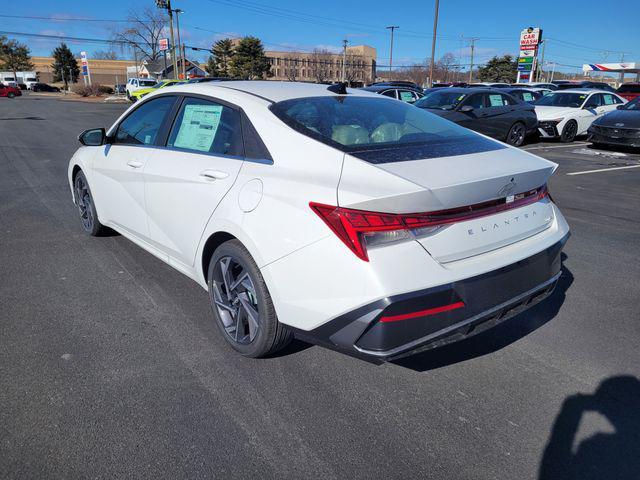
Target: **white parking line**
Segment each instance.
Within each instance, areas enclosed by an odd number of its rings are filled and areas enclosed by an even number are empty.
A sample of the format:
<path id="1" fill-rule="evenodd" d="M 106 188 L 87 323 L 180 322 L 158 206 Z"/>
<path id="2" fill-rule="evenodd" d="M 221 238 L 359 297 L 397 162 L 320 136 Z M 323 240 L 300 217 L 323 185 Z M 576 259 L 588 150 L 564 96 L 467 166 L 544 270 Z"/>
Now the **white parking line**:
<path id="1" fill-rule="evenodd" d="M 529 148 L 523 148 L 523 150 L 530 151 L 530 150 L 549 149 L 560 148 L 573 147 L 591 144 L 588 142 L 583 142 L 579 143 L 572 143 L 561 145 L 538 146 L 537 146 Z"/>
<path id="2" fill-rule="evenodd" d="M 640 168 L 640 165 L 631 165 L 633 166 L 628 166 L 618 167 L 608 168 L 593 170 L 567 173 L 566 175 L 570 176 L 586 174 L 602 172 L 627 169 Z"/>

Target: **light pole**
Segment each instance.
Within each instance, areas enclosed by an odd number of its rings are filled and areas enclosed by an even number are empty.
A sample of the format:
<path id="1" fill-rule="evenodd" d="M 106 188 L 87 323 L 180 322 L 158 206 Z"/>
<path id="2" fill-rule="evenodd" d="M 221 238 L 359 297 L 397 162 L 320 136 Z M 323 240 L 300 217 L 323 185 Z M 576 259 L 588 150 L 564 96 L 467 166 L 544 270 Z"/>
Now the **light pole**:
<path id="1" fill-rule="evenodd" d="M 470 62 L 469 79 L 469 83 L 472 83 L 473 67 L 474 60 L 474 56 L 475 42 L 478 38 L 471 38 L 471 44 L 470 48 L 471 48 Z"/>
<path id="2" fill-rule="evenodd" d="M 166 9 L 169 17 L 170 29 L 171 47 L 172 45 L 172 61 L 174 78 L 177 78 L 177 68 L 176 53 L 174 33 L 173 24 L 173 11 L 171 8 L 171 0 L 156 0 L 157 7 L 162 9 Z"/>
<path id="3" fill-rule="evenodd" d="M 393 71 L 392 70 L 392 64 L 393 46 L 394 34 L 394 30 L 401 28 L 398 26 L 388 26 L 385 28 L 391 30 L 390 47 L 390 53 L 389 72 Z"/>
<path id="4" fill-rule="evenodd" d="M 433 33 L 431 55 L 431 61 L 429 77 L 429 87 L 433 87 L 433 76 L 435 60 L 435 55 L 436 39 L 438 16 L 439 4 L 439 0 L 435 0 L 435 9 L 434 20 Z"/>
<path id="5" fill-rule="evenodd" d="M 186 13 L 179 8 L 172 11 L 176 14 L 177 38 L 178 36 L 178 50 L 180 54 L 181 62 L 181 66 L 182 76 L 185 81 L 186 79 L 186 72 L 185 59 L 183 45 L 181 41 L 179 22 L 179 18 L 180 14 Z"/>
<path id="6" fill-rule="evenodd" d="M 344 83 L 346 79 L 346 51 L 348 42 L 347 38 L 343 39 L 343 52 L 342 79 L 342 83 Z"/>

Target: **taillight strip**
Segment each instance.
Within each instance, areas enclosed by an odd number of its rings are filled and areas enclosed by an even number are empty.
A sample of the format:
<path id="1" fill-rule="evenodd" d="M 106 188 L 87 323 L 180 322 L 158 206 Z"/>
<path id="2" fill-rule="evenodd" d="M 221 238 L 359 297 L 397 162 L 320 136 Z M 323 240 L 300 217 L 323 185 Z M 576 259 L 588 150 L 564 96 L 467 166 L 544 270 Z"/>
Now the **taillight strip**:
<path id="1" fill-rule="evenodd" d="M 449 311 L 465 307 L 465 303 L 463 301 L 459 301 L 454 303 L 442 306 L 409 313 L 381 317 L 380 322 L 394 322 L 399 321 L 432 315 Z"/>

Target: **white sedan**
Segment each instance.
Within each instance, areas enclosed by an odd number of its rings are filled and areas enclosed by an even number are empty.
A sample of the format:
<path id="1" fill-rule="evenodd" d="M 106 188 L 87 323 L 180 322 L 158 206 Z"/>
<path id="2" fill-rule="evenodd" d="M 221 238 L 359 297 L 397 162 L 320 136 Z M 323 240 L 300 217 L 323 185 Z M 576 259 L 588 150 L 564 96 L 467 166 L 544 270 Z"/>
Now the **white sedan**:
<path id="1" fill-rule="evenodd" d="M 293 336 L 356 355 L 388 359 L 466 337 L 524 310 L 550 295 L 561 274 L 561 252 L 570 228 L 547 192 L 546 182 L 558 165 L 478 134 L 410 105 L 377 94 L 343 87 L 286 82 L 237 82 L 181 84 L 152 94 L 132 106 L 106 131 L 100 128 L 84 131 L 79 138 L 82 145 L 69 162 L 68 177 L 83 229 L 95 237 L 112 228 L 208 290 L 215 323 L 230 346 L 245 356 L 264 356 L 283 348 Z"/>
<path id="2" fill-rule="evenodd" d="M 620 105 L 627 103 L 625 99 L 612 92 L 590 89 L 571 89 L 551 92 L 547 94 L 535 102 L 535 110 L 539 121 L 538 130 L 543 138 L 555 138 L 559 137 L 562 142 L 571 142 L 579 135 L 586 134 L 587 130 L 596 119 L 615 109 Z"/>

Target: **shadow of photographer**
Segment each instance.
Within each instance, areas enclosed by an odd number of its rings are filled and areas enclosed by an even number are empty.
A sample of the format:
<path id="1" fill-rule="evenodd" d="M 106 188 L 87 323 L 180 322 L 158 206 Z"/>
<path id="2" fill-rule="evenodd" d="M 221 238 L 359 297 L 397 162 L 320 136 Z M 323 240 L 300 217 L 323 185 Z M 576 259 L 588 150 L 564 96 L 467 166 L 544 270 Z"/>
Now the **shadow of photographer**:
<path id="1" fill-rule="evenodd" d="M 551 435 L 542 457 L 539 473 L 539 480 L 593 480 L 597 479 L 636 480 L 640 479 L 640 379 L 630 375 L 611 377 L 603 381 L 592 395 L 578 394 L 566 398 L 554 423 Z M 614 428 L 615 432 L 599 432 L 583 440 L 574 448 L 575 441 L 582 417 L 587 412 L 597 412 L 607 419 Z"/>

